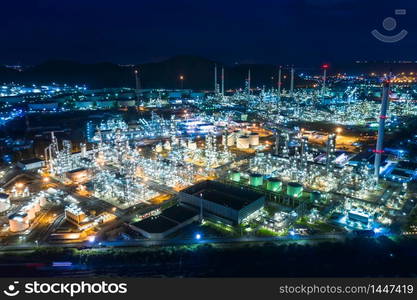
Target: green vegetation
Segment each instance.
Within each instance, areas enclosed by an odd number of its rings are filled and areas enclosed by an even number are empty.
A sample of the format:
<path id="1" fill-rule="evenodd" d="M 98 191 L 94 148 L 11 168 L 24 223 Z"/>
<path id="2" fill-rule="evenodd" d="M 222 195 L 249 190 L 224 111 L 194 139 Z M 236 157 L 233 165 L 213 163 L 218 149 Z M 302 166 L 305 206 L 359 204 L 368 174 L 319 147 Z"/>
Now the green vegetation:
<path id="1" fill-rule="evenodd" d="M 257 236 L 271 237 L 272 236 L 278 236 L 279 234 L 273 231 L 263 227 L 261 227 L 256 233 Z"/>
<path id="2" fill-rule="evenodd" d="M 304 216 L 298 219 L 297 218 L 296 224 L 303 226 L 312 230 L 315 230 L 321 232 L 319 233 L 324 233 L 335 232 L 335 231 L 339 232 L 342 230 L 341 228 L 327 223 L 322 221 L 318 221 L 313 223 L 308 223 L 308 218 Z"/>
<path id="3" fill-rule="evenodd" d="M 232 226 L 221 223 L 212 222 L 212 221 L 205 220 L 204 225 L 202 226 L 207 226 L 222 234 L 223 235 L 230 237 L 236 237 L 240 236 L 240 228 L 236 228 Z"/>

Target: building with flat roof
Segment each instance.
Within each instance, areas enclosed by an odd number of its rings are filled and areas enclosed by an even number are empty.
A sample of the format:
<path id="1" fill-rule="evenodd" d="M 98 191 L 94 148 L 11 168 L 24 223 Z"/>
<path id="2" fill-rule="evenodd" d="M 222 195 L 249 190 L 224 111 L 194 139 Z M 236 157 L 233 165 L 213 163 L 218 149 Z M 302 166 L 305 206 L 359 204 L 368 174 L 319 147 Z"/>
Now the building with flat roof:
<path id="1" fill-rule="evenodd" d="M 90 172 L 88 169 L 84 168 L 80 168 L 66 172 L 66 177 L 72 181 L 75 182 L 80 183 L 84 182 L 88 180 L 90 176 Z"/>
<path id="2" fill-rule="evenodd" d="M 68 205 L 70 206 L 65 207 L 65 216 L 67 220 L 74 224 L 78 226 L 86 219 L 86 215 L 84 211 L 76 205 L 74 204 Z"/>
<path id="3" fill-rule="evenodd" d="M 163 239 L 173 233 L 199 219 L 199 216 L 197 212 L 179 205 L 176 205 L 164 210 L 161 214 L 156 216 L 147 218 L 138 222 L 133 223 L 129 225 L 132 229 L 140 233 L 144 236 L 151 239 Z"/>
<path id="4" fill-rule="evenodd" d="M 185 206 L 200 211 L 202 206 L 203 216 L 231 224 L 240 224 L 247 217 L 263 207 L 265 202 L 265 197 L 263 194 L 241 187 L 237 187 L 214 181 L 207 180 L 196 184 L 180 192 L 179 195 L 180 203 Z"/>
<path id="5" fill-rule="evenodd" d="M 17 166 L 23 170 L 32 170 L 36 169 L 41 168 L 44 166 L 44 161 L 40 159 L 36 158 L 32 158 L 32 159 L 23 160 L 18 162 L 17 165 Z"/>

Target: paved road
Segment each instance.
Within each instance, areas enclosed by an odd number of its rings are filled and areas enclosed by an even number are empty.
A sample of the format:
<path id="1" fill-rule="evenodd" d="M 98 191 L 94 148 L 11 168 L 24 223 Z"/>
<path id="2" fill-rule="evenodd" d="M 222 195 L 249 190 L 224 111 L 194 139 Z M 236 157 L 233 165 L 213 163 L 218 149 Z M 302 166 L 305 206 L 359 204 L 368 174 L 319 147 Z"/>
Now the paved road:
<path id="1" fill-rule="evenodd" d="M 244 243 L 254 243 L 277 242 L 293 242 L 308 241 L 331 240 L 338 240 L 342 241 L 347 237 L 346 234 L 335 233 L 333 234 L 329 234 L 306 236 L 293 236 L 271 237 L 263 237 L 249 236 L 234 238 L 213 238 L 197 240 L 195 239 L 178 239 L 156 240 L 136 240 L 122 241 L 93 243 L 87 242 L 59 244 L 47 243 L 43 243 L 42 246 L 47 247 L 68 248 L 72 248 L 76 247 L 80 248 L 84 247 L 91 248 L 104 249 L 112 247 L 120 248 L 127 247 L 139 247 L 162 246 L 189 245 L 198 244 L 221 244 Z M 33 243 L 24 243 L 17 245 L 12 245 L 0 247 L 0 251 L 27 250 L 33 249 L 37 245 Z"/>

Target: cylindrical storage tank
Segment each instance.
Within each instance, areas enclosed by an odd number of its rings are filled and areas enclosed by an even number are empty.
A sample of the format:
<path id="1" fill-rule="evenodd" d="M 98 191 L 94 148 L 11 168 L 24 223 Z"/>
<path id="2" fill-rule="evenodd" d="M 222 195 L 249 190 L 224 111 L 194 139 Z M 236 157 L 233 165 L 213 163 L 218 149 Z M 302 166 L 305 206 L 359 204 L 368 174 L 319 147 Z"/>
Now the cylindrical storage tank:
<path id="1" fill-rule="evenodd" d="M 155 150 L 158 154 L 159 153 L 163 151 L 162 144 L 158 143 L 155 148 Z"/>
<path id="2" fill-rule="evenodd" d="M 221 144 L 224 146 L 228 145 L 227 144 L 227 134 L 222 134 L 221 139 Z"/>
<path id="3" fill-rule="evenodd" d="M 250 146 L 258 146 L 259 144 L 259 134 L 257 133 L 251 133 L 249 136 L 249 140 Z"/>
<path id="4" fill-rule="evenodd" d="M 188 148 L 191 150 L 196 150 L 197 148 L 197 143 L 195 141 L 191 141 L 191 139 L 188 143 Z"/>
<path id="5" fill-rule="evenodd" d="M 257 187 L 258 186 L 262 186 L 263 184 L 263 175 L 254 173 L 249 175 L 249 182 L 251 186 Z"/>
<path id="6" fill-rule="evenodd" d="M 239 182 L 240 180 L 240 172 L 235 170 L 234 169 L 231 173 L 230 178 L 232 181 Z"/>
<path id="7" fill-rule="evenodd" d="M 297 198 L 301 197 L 303 191 L 303 187 L 301 184 L 294 182 L 289 182 L 287 186 L 287 195 L 291 197 Z"/>
<path id="8" fill-rule="evenodd" d="M 312 202 L 316 202 L 317 200 L 317 202 L 321 200 L 321 193 L 317 191 L 312 191 L 310 194 L 310 199 Z"/>
<path id="9" fill-rule="evenodd" d="M 8 219 L 9 219 L 9 228 L 11 232 L 18 232 L 23 231 L 29 228 L 29 224 L 28 215 L 25 213 L 17 213 L 10 215 Z"/>
<path id="10" fill-rule="evenodd" d="M 171 148 L 171 143 L 168 141 L 167 140 L 164 144 L 163 148 L 168 151 L 169 151 L 173 148 Z"/>
<path id="11" fill-rule="evenodd" d="M 277 178 L 269 178 L 267 182 L 267 190 L 269 191 L 278 192 L 282 191 L 282 181 Z"/>
<path id="12" fill-rule="evenodd" d="M 35 217 L 35 209 L 34 205 L 28 204 L 30 205 L 25 206 L 22 210 L 27 214 L 27 217 L 29 221 L 34 219 Z"/>
<path id="13" fill-rule="evenodd" d="M 227 136 L 227 146 L 234 146 L 236 142 L 236 135 L 233 133 L 229 134 Z"/>
<path id="14" fill-rule="evenodd" d="M 0 193 L 0 213 L 5 211 L 9 209 L 10 207 L 10 198 L 8 194 L 4 193 Z"/>
<path id="15" fill-rule="evenodd" d="M 248 149 L 250 146 L 249 140 L 249 136 L 243 135 L 242 135 L 237 138 L 237 142 L 236 142 L 238 150 L 239 149 Z"/>
<path id="16" fill-rule="evenodd" d="M 86 144 L 82 144 L 80 145 L 81 151 L 81 155 L 82 157 L 86 157 L 87 155 L 87 148 Z"/>
<path id="17" fill-rule="evenodd" d="M 43 207 L 45 204 L 46 206 L 47 201 L 45 196 L 40 196 L 39 199 L 40 206 Z"/>
<path id="18" fill-rule="evenodd" d="M 40 203 L 39 199 L 35 199 L 33 200 L 33 204 L 35 212 L 36 213 L 37 213 L 41 210 Z"/>

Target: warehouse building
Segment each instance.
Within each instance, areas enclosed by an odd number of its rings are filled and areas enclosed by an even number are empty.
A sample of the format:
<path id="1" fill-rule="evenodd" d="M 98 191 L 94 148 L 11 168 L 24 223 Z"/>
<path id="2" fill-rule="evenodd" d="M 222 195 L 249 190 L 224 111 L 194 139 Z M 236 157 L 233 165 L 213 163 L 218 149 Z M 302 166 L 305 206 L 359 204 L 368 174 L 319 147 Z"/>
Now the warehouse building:
<path id="1" fill-rule="evenodd" d="M 28 170 L 32 170 L 42 168 L 44 165 L 44 161 L 40 159 L 36 158 L 32 158 L 32 159 L 23 160 L 18 162 L 17 165 L 20 169 L 27 171 Z"/>
<path id="2" fill-rule="evenodd" d="M 263 194 L 247 189 L 224 184 L 219 182 L 207 180 L 196 184 L 180 192 L 179 195 L 180 203 L 185 206 L 196 210 L 201 213 L 201 206 L 203 216 L 212 219 L 231 224 L 240 224 L 245 218 L 264 207 L 265 197 Z"/>
<path id="3" fill-rule="evenodd" d="M 163 239 L 177 231 L 182 228 L 198 220 L 199 216 L 197 212 L 193 210 L 183 207 L 179 205 L 176 205 L 162 211 L 162 213 L 154 217 L 150 217 L 135 223 L 130 224 L 130 228 L 138 232 L 144 236 L 150 239 Z"/>

